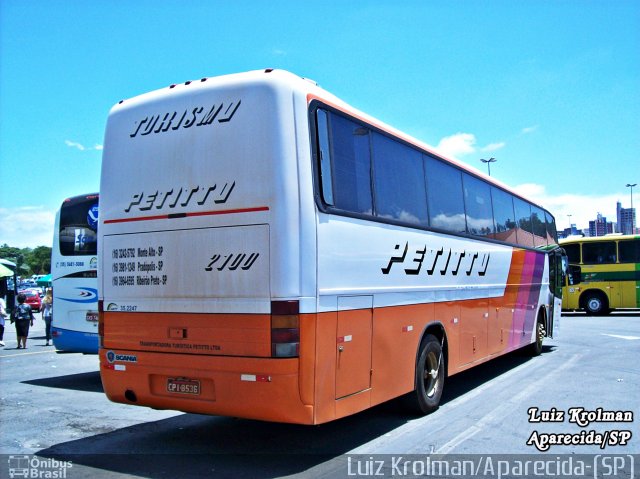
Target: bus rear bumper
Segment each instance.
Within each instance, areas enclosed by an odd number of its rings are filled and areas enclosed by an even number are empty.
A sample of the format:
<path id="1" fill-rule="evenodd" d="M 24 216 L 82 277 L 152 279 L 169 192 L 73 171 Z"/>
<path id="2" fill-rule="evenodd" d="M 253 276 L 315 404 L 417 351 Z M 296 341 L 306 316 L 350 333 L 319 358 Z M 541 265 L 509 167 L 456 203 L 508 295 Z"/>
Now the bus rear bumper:
<path id="1" fill-rule="evenodd" d="M 284 359 L 235 357 L 187 354 L 176 354 L 100 349 L 100 372 L 105 393 L 111 401 L 160 409 L 170 409 L 193 413 L 229 416 L 270 421 L 306 424 L 314 424 L 313 405 L 303 404 L 300 396 L 298 366 L 298 358 Z"/>
<path id="2" fill-rule="evenodd" d="M 57 350 L 67 352 L 78 352 L 90 354 L 98 354 L 99 338 L 97 333 L 93 333 L 69 330 L 60 328 L 52 327 L 51 331 L 52 335 L 53 345 Z"/>

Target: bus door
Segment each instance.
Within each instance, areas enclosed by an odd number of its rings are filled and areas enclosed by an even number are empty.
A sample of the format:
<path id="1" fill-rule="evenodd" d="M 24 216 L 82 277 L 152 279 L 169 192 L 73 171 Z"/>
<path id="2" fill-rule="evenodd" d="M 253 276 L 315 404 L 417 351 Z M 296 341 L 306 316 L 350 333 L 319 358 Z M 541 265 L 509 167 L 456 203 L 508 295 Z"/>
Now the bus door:
<path id="1" fill-rule="evenodd" d="M 338 299 L 336 354 L 336 399 L 344 397 L 370 388 L 371 382 L 371 369 L 372 361 L 371 357 L 373 302 L 373 296 L 345 296 Z"/>
<path id="2" fill-rule="evenodd" d="M 615 308 L 620 306 L 621 296 L 619 285 L 615 280 L 615 274 L 611 274 L 619 269 L 617 262 L 617 248 L 615 240 L 588 242 L 582 243 L 582 276 L 581 299 L 588 304 L 594 297 L 594 305 L 586 308 L 588 312 L 590 308 L 594 312 L 600 313 L 609 308 Z M 602 292 L 606 295 L 607 304 L 602 306 Z"/>
<path id="3" fill-rule="evenodd" d="M 549 252 L 549 284 L 550 298 L 549 302 L 550 308 L 547 329 L 547 335 L 553 338 L 554 332 L 558 331 L 562 307 L 562 296 L 567 259 L 563 249 L 557 249 Z"/>

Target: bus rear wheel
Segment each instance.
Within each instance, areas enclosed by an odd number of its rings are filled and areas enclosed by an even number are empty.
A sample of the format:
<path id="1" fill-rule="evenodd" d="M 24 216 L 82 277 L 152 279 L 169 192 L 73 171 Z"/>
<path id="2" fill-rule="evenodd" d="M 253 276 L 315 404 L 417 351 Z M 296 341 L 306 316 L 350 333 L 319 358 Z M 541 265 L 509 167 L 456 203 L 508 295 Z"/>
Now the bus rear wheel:
<path id="1" fill-rule="evenodd" d="M 434 336 L 429 334 L 422 341 L 416 365 L 415 378 L 416 389 L 407 396 L 407 406 L 416 413 L 427 414 L 432 412 L 438 409 L 443 390 L 445 375 L 445 367 L 441 342 Z"/>
<path id="2" fill-rule="evenodd" d="M 533 356 L 538 356 L 542 353 L 544 336 L 546 336 L 546 332 L 545 319 L 543 314 L 539 314 L 535 332 L 536 335 L 535 342 L 529 345 L 529 353 Z"/>
<path id="3" fill-rule="evenodd" d="M 585 310 L 588 314 L 597 316 L 607 314 L 608 310 L 608 306 L 606 298 L 602 293 L 595 291 L 591 292 L 587 292 L 583 300 L 583 305 Z"/>

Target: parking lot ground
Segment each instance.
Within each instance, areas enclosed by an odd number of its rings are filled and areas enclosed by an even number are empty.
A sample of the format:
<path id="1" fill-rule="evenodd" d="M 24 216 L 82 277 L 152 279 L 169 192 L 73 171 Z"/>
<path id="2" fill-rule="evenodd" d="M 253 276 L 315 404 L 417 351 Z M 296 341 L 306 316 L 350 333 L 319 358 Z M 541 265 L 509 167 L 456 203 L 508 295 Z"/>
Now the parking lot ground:
<path id="1" fill-rule="evenodd" d="M 557 455 L 639 454 L 640 374 L 640 313 L 633 311 L 592 318 L 578 313 L 563 315 L 558 338 L 546 340 L 542 356 L 532 358 L 515 352 L 447 379 L 440 409 L 424 418 L 408 415 L 397 401 L 392 401 L 347 418 L 319 426 L 300 426 L 148 409 L 109 402 L 102 391 L 96 355 L 57 354 L 52 346 L 44 346 L 44 324 L 39 315 L 25 351 L 16 349 L 15 330 L 7 323 L 5 346 L 0 353 L 0 477 L 9 477 L 9 460 L 16 464 L 25 457 L 41 468 L 69 465 L 64 477 L 346 477 L 348 458 L 472 454 L 522 454 L 553 458 Z M 535 446 L 545 434 L 571 434 L 577 438 L 590 432 L 611 438 L 613 432 L 630 431 L 631 435 L 626 444 L 600 446 L 596 444 L 551 445 L 544 453 Z M 571 408 L 584 408 L 584 412 L 609 411 L 631 412 L 633 421 L 592 422 L 584 426 L 569 421 Z M 550 422 L 530 422 L 532 409 L 562 413 L 563 419 Z"/>

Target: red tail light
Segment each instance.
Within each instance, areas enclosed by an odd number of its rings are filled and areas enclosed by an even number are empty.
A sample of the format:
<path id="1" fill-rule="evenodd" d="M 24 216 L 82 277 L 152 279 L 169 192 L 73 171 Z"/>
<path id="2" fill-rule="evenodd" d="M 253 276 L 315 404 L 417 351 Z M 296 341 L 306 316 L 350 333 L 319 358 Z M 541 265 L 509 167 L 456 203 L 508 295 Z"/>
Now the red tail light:
<path id="1" fill-rule="evenodd" d="M 299 301 L 271 301 L 271 335 L 272 357 L 299 357 L 299 352 L 300 333 L 299 330 Z"/>

